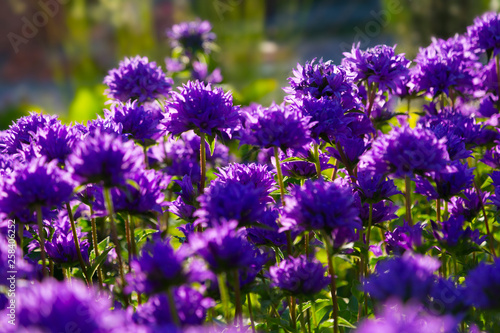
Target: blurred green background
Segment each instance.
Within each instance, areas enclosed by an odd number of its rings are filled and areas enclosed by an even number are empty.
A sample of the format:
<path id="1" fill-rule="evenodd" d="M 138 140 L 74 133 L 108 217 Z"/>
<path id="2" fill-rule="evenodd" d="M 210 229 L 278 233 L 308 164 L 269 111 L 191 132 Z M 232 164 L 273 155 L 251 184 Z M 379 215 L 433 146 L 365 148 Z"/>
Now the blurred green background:
<path id="1" fill-rule="evenodd" d="M 108 70 L 116 66 L 126 56 L 143 55 L 155 61 L 165 69 L 164 58 L 170 55 L 170 49 L 164 31 L 174 24 L 199 17 L 212 23 L 220 50 L 212 56 L 221 69 L 225 84 L 235 90 L 238 104 L 247 104 L 253 101 L 265 104 L 284 99 L 281 87 L 287 84 L 286 79 L 298 62 L 302 63 L 315 57 L 333 60 L 339 64 L 343 52 L 348 51 L 353 43 L 360 42 L 363 48 L 383 43 L 398 44 L 398 51 L 406 53 L 409 59 L 414 58 L 419 46 L 427 46 L 432 36 L 446 38 L 456 33 L 463 33 L 474 17 L 488 10 L 498 10 L 498 0 L 364 0 L 336 1 L 314 0 L 54 0 L 0 0 L 0 32 L 3 37 L 0 46 L 0 129 L 6 129 L 12 120 L 33 110 L 59 114 L 66 121 L 82 121 L 93 118 L 105 108 L 102 81 Z"/>

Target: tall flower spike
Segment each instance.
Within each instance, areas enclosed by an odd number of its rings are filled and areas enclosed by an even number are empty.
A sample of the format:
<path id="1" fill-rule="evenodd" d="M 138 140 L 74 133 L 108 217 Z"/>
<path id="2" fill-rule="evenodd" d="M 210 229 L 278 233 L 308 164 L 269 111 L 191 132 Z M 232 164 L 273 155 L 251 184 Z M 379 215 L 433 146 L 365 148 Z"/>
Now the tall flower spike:
<path id="1" fill-rule="evenodd" d="M 109 87 L 105 90 L 105 94 L 110 98 L 118 101 L 125 102 L 129 100 L 136 100 L 140 103 L 166 97 L 171 90 L 174 82 L 171 78 L 167 78 L 161 68 L 154 62 L 149 62 L 147 57 L 137 56 L 133 58 L 126 58 L 120 63 L 118 68 L 110 70 L 108 74 L 104 79 L 104 83 Z"/>

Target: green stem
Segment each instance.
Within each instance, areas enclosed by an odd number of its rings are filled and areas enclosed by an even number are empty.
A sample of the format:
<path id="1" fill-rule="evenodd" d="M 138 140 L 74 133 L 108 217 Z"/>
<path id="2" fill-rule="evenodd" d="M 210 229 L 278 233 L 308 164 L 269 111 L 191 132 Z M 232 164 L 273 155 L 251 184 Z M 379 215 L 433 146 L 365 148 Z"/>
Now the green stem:
<path id="1" fill-rule="evenodd" d="M 304 234 L 305 243 L 304 248 L 305 246 L 305 251 L 306 257 L 309 257 L 309 251 L 310 235 L 310 231 L 305 231 Z"/>
<path id="2" fill-rule="evenodd" d="M 149 161 L 147 152 L 148 150 L 146 146 L 144 146 L 143 149 L 144 154 L 144 158 L 145 168 L 148 169 L 149 169 Z"/>
<path id="3" fill-rule="evenodd" d="M 436 199 L 436 218 L 437 222 L 441 222 L 441 203 L 440 199 Z"/>
<path id="4" fill-rule="evenodd" d="M 333 169 L 332 170 L 331 180 L 334 181 L 336 179 L 337 173 L 340 163 L 340 162 L 337 158 L 335 164 L 335 165 Z"/>
<path id="5" fill-rule="evenodd" d="M 124 275 L 123 266 L 123 261 L 121 253 L 121 248 L 120 243 L 118 237 L 116 224 L 114 218 L 114 209 L 111 194 L 110 188 L 104 186 L 103 192 L 107 210 L 109 215 L 110 221 L 111 236 L 112 240 L 115 245 L 119 268 L 119 272 L 122 284 L 122 288 L 125 288 L 126 283 Z M 125 297 L 127 304 L 128 302 L 127 297 Z"/>
<path id="6" fill-rule="evenodd" d="M 278 147 L 274 147 L 274 154 L 276 165 L 278 182 L 280 190 L 280 196 L 282 207 L 285 207 L 285 191 L 282 171 L 279 158 L 279 149 Z M 291 233 L 289 230 L 285 232 L 287 239 L 287 252 L 288 256 L 292 256 L 292 244 Z"/>
<path id="7" fill-rule="evenodd" d="M 20 222 L 18 222 L 18 233 L 19 243 L 19 247 L 23 256 L 24 256 L 23 237 L 24 239 L 24 223 Z"/>
<path id="8" fill-rule="evenodd" d="M 63 267 L 63 273 L 66 279 L 71 283 L 71 277 L 70 268 L 68 267 Z"/>
<path id="9" fill-rule="evenodd" d="M 297 327 L 296 302 L 296 301 L 295 297 L 291 296 L 290 295 L 289 302 L 289 307 L 291 319 L 291 326 L 295 331 Z"/>
<path id="10" fill-rule="evenodd" d="M 71 225 L 72 232 L 73 236 L 78 259 L 83 273 L 87 282 L 88 286 L 92 285 L 92 281 L 90 279 L 88 275 L 87 268 L 82 256 L 80 247 L 79 243 L 79 239 L 76 231 L 76 227 L 74 219 L 71 208 L 69 202 L 66 202 L 66 208 Z"/>
<path id="11" fill-rule="evenodd" d="M 94 213 L 92 205 L 90 205 L 91 224 L 92 230 L 92 239 L 94 250 L 95 258 L 97 258 L 100 254 L 99 255 L 98 242 L 97 233 L 96 220 L 94 216 Z M 104 282 L 101 266 L 100 264 L 97 269 L 97 273 L 100 289 L 103 289 L 103 280 Z"/>
<path id="12" fill-rule="evenodd" d="M 479 202 L 483 213 L 484 219 L 488 240 L 489 247 L 492 254 L 495 259 L 497 257 L 494 246 L 494 239 L 492 234 L 490 231 L 488 219 L 484 205 L 482 198 L 482 194 L 478 185 L 477 184 L 476 179 L 473 179 L 473 183 L 476 190 L 476 193 L 479 199 Z"/>
<path id="13" fill-rule="evenodd" d="M 129 274 L 131 272 L 131 268 L 130 264 L 132 260 L 132 246 L 131 241 L 130 224 L 130 220 L 131 218 L 129 213 L 125 219 L 124 218 L 125 228 L 126 238 L 127 242 L 128 260 L 128 270 Z"/>
<path id="14" fill-rule="evenodd" d="M 200 194 L 203 194 L 204 192 L 206 177 L 206 142 L 205 133 L 200 133 L 200 165 L 201 171 L 200 190 Z"/>
<path id="15" fill-rule="evenodd" d="M 43 276 L 46 277 L 48 276 L 47 272 L 46 263 L 46 255 L 44 246 L 45 242 L 44 228 L 43 225 L 42 210 L 41 205 L 37 205 L 36 208 L 37 220 L 39 232 L 39 241 L 41 252 L 42 268 Z"/>
<path id="16" fill-rule="evenodd" d="M 172 292 L 171 288 L 168 288 L 167 290 L 167 294 L 169 305 L 170 314 L 175 325 L 179 327 L 180 327 L 180 321 L 177 310 L 174 298 Z"/>
<path id="17" fill-rule="evenodd" d="M 314 143 L 314 155 L 316 171 L 318 179 L 321 179 L 321 168 L 319 156 L 319 145 L 316 143 Z"/>
<path id="18" fill-rule="evenodd" d="M 226 286 L 226 282 L 225 273 L 220 273 L 218 276 L 218 283 L 220 295 L 223 306 L 224 316 L 226 320 L 228 324 L 230 320 L 228 293 Z"/>
<path id="19" fill-rule="evenodd" d="M 370 118 L 370 117 L 374 102 L 376 91 L 375 83 L 370 84 L 369 85 L 367 81 L 367 90 L 368 102 L 367 113 L 367 117 Z"/>
<path id="20" fill-rule="evenodd" d="M 250 319 L 251 323 L 252 333 L 254 333 L 256 332 L 255 327 L 253 312 L 252 306 L 251 295 L 249 292 L 247 295 L 247 302 L 249 314 Z"/>
<path id="21" fill-rule="evenodd" d="M 308 333 L 311 333 L 312 332 L 311 321 L 311 307 L 307 309 L 307 321 L 308 329 Z"/>
<path id="22" fill-rule="evenodd" d="M 370 242 L 371 230 L 373 215 L 373 203 L 369 203 L 369 217 L 367 229 L 366 240 L 366 249 L 363 270 L 364 268 L 364 278 L 366 279 L 368 278 L 369 266 L 369 254 Z M 364 310 L 365 315 L 368 315 L 368 297 L 366 291 L 364 293 Z"/>
<path id="23" fill-rule="evenodd" d="M 299 300 L 298 304 L 299 308 L 300 323 L 301 327 L 301 332 L 303 333 L 307 333 L 306 328 L 305 322 L 305 318 L 303 312 L 303 305 L 301 301 Z"/>
<path id="24" fill-rule="evenodd" d="M 239 272 L 237 268 L 233 273 L 233 285 L 235 296 L 235 324 L 240 327 L 242 327 L 242 308 L 241 293 L 240 289 Z"/>
<path id="25" fill-rule="evenodd" d="M 338 333 L 339 329 L 338 324 L 338 306 L 336 285 L 335 274 L 332 257 L 333 257 L 333 253 L 332 244 L 330 244 L 330 239 L 325 231 L 322 231 L 322 236 L 327 252 L 328 267 L 331 279 L 330 284 L 333 309 L 333 318 L 334 322 L 333 331 L 334 333 Z"/>
<path id="26" fill-rule="evenodd" d="M 316 313 L 316 308 L 315 301 L 314 298 L 311 302 L 311 306 L 312 318 L 314 327 L 315 329 L 318 325 L 318 323 Z"/>
<path id="27" fill-rule="evenodd" d="M 405 178 L 405 194 L 406 214 L 406 221 L 408 222 L 409 226 L 413 226 L 412 216 L 411 211 L 411 181 L 408 175 Z"/>

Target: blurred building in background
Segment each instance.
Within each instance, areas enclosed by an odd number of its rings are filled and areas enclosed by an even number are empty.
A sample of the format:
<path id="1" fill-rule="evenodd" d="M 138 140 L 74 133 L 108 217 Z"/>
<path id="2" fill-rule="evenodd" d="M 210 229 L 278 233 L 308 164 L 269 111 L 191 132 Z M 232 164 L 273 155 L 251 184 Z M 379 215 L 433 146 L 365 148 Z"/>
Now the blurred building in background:
<path id="1" fill-rule="evenodd" d="M 238 102 L 244 104 L 254 101 L 267 104 L 274 100 L 280 102 L 283 97 L 281 89 L 297 62 L 302 63 L 315 57 L 340 61 L 343 52 L 348 51 L 355 42 L 367 47 L 382 43 L 398 44 L 398 51 L 405 52 L 410 60 L 416 53 L 419 46 L 427 46 L 432 35 L 445 38 L 457 32 L 463 33 L 474 17 L 487 10 L 497 10 L 499 0 L 417 0 L 358 0 L 342 1 L 320 0 L 2 0 L 0 4 L 0 107 L 0 128 L 6 128 L 12 120 L 32 109 L 57 114 L 68 120 L 82 121 L 93 117 L 103 109 L 105 100 L 102 81 L 107 72 L 126 56 L 144 55 L 165 67 L 164 60 L 170 52 L 165 33 L 166 29 L 179 22 L 199 17 L 212 23 L 220 50 L 213 55 L 224 76 L 224 83 L 240 93 Z"/>

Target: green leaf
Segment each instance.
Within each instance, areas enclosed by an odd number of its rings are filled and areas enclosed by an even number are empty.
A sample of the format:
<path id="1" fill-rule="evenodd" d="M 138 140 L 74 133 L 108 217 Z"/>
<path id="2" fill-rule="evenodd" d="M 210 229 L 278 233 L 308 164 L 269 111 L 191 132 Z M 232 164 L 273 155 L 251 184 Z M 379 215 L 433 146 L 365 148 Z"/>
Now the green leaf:
<path id="1" fill-rule="evenodd" d="M 107 237 L 99 243 L 98 244 L 98 249 L 99 253 L 102 253 L 108 246 L 110 242 L 110 238 L 109 236 Z M 94 249 L 92 249 L 89 256 L 89 257 L 92 262 L 95 258 L 95 253 Z"/>
<path id="2" fill-rule="evenodd" d="M 88 271 L 89 279 L 92 280 L 92 278 L 97 270 L 99 266 L 104 260 L 111 249 L 115 247 L 109 247 L 106 249 L 97 257 L 95 261 L 89 269 Z"/>
<path id="3" fill-rule="evenodd" d="M 208 136 L 207 134 L 206 139 L 206 140 L 209 144 L 210 155 L 213 155 L 215 148 L 216 139 L 215 141 L 215 135 Z"/>
<path id="4" fill-rule="evenodd" d="M 134 233 L 135 238 L 137 243 L 141 242 L 144 238 L 158 231 L 157 229 L 136 229 Z"/>
<path id="5" fill-rule="evenodd" d="M 319 325 L 320 329 L 320 332 L 326 332 L 325 328 L 326 329 L 331 329 L 333 326 L 333 319 L 328 319 Z M 338 317 L 338 326 L 346 327 L 355 329 L 357 327 L 355 326 L 345 319 L 341 317 Z"/>

